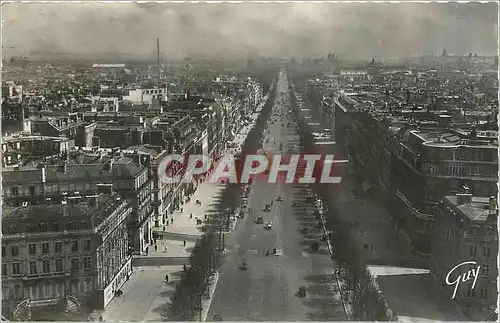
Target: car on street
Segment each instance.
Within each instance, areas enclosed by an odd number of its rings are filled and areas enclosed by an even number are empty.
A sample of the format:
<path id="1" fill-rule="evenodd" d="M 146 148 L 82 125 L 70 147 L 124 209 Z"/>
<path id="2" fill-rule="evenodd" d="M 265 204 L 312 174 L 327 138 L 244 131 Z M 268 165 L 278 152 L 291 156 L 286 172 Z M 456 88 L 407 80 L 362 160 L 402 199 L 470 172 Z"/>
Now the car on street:
<path id="1" fill-rule="evenodd" d="M 299 207 L 300 205 L 300 203 L 296 201 L 293 202 L 293 207 Z"/>
<path id="2" fill-rule="evenodd" d="M 272 222 L 268 222 L 264 225 L 264 229 L 269 230 L 273 229 L 272 228 Z"/>
<path id="3" fill-rule="evenodd" d="M 279 249 L 278 248 L 274 254 L 275 256 L 279 256 L 283 255 L 283 251 Z"/>
<path id="4" fill-rule="evenodd" d="M 264 222 L 264 220 L 262 216 L 259 216 L 255 221 L 256 224 L 263 224 Z"/>
<path id="5" fill-rule="evenodd" d="M 266 212 L 270 212 L 271 210 L 271 205 L 270 204 L 266 204 L 264 208 L 265 213 Z"/>
<path id="6" fill-rule="evenodd" d="M 306 295 L 306 287 L 302 286 L 300 287 L 299 288 L 296 294 L 299 297 L 305 297 Z"/>
<path id="7" fill-rule="evenodd" d="M 278 196 L 276 200 L 279 201 L 283 201 L 284 200 L 283 196 Z"/>
<path id="8" fill-rule="evenodd" d="M 240 270 L 246 270 L 248 269 L 248 265 L 247 262 L 243 261 L 239 267 Z"/>

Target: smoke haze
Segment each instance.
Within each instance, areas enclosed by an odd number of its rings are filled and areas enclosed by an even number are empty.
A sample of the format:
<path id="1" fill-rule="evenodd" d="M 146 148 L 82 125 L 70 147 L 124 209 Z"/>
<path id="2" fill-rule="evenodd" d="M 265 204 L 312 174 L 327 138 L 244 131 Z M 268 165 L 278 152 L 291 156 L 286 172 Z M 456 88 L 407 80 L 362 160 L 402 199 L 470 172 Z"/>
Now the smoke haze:
<path id="1" fill-rule="evenodd" d="M 498 43 L 498 9 L 496 3 L 480 4 L 443 4 L 403 3 L 399 4 L 313 3 L 244 3 L 238 4 L 220 3 L 216 4 L 134 3 L 3 3 L 3 37 L 4 55 L 11 54 L 33 56 L 48 56 L 52 53 L 95 55 L 124 54 L 147 58 L 155 55 L 156 38 L 160 38 L 162 56 L 174 59 L 186 57 L 253 57 L 258 55 L 292 57 L 325 55 L 330 51 L 341 56 L 362 57 L 398 57 L 440 53 L 445 47 L 449 53 L 464 54 L 471 52 L 486 55 L 496 55 Z"/>

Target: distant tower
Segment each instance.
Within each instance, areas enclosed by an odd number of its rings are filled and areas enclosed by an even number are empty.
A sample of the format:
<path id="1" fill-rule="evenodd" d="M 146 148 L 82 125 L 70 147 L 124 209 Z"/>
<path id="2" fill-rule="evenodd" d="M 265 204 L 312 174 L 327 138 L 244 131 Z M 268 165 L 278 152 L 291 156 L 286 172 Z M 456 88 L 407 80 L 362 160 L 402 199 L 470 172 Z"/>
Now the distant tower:
<path id="1" fill-rule="evenodd" d="M 442 53 L 443 58 L 444 57 L 448 56 L 447 50 L 445 47 Z"/>
<path id="2" fill-rule="evenodd" d="M 161 77 L 160 60 L 160 41 L 158 37 L 157 40 L 157 47 L 156 45 L 157 53 L 157 60 L 158 78 L 158 83 L 159 85 L 161 81 Z"/>

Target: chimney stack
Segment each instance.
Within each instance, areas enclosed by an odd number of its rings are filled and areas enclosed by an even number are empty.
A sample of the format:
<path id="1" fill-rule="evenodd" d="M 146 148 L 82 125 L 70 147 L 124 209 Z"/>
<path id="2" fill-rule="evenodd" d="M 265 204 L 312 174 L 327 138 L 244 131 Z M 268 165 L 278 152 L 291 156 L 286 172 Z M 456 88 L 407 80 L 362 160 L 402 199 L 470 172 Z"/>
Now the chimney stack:
<path id="1" fill-rule="evenodd" d="M 457 204 L 460 205 L 466 204 L 470 204 L 472 200 L 472 196 L 474 196 L 470 193 L 458 193 L 457 195 L 456 193 L 457 200 Z"/>

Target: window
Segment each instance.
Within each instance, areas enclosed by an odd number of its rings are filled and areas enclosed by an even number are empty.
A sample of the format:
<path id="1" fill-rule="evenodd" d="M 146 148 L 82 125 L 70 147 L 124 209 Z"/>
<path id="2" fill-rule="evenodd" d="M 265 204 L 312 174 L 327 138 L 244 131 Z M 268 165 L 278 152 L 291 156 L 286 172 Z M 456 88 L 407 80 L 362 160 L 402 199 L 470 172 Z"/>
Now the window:
<path id="1" fill-rule="evenodd" d="M 39 299 L 38 298 L 38 292 L 39 290 L 37 286 L 31 286 L 30 285 L 29 290 L 30 299 L 35 300 Z"/>
<path id="2" fill-rule="evenodd" d="M 19 247 L 17 246 L 11 246 L 11 255 L 15 257 L 18 256 L 19 256 Z"/>
<path id="3" fill-rule="evenodd" d="M 484 264 L 482 267 L 482 275 L 485 276 L 489 276 L 490 272 L 489 264 Z"/>
<path id="4" fill-rule="evenodd" d="M 72 294 L 77 294 L 78 292 L 78 281 L 72 281 L 70 284 L 70 289 Z"/>
<path id="5" fill-rule="evenodd" d="M 2 246 L 2 257 L 5 257 L 6 255 L 6 246 Z"/>
<path id="6" fill-rule="evenodd" d="M 20 263 L 12 263 L 12 274 L 13 276 L 18 275 L 22 274 L 21 273 L 20 268 Z"/>
<path id="7" fill-rule="evenodd" d="M 5 264 L 2 264 L 2 276 L 7 276 L 8 274 L 7 264 L 3 263 Z"/>
<path id="8" fill-rule="evenodd" d="M 55 242 L 54 247 L 56 253 L 62 253 L 62 242 Z"/>
<path id="9" fill-rule="evenodd" d="M 477 246 L 470 246 L 470 256 L 476 256 L 477 254 Z"/>
<path id="10" fill-rule="evenodd" d="M 59 223 L 57 222 L 53 222 L 52 225 L 52 231 L 57 232 L 59 231 Z"/>
<path id="11" fill-rule="evenodd" d="M 91 240 L 84 240 L 83 245 L 83 250 L 86 251 L 90 251 L 91 247 Z"/>
<path id="12" fill-rule="evenodd" d="M 487 299 L 488 297 L 488 290 L 487 286 L 483 286 L 480 290 L 480 297 L 483 299 Z"/>
<path id="13" fill-rule="evenodd" d="M 490 247 L 484 247 L 483 250 L 483 254 L 485 257 L 489 257 L 490 255 Z"/>
<path id="14" fill-rule="evenodd" d="M 47 225 L 43 222 L 42 223 L 41 222 L 39 226 L 40 228 L 40 232 L 47 232 Z"/>
<path id="15" fill-rule="evenodd" d="M 475 297 L 475 289 L 468 289 L 467 293 L 468 297 Z"/>
<path id="16" fill-rule="evenodd" d="M 91 280 L 89 279 L 85 279 L 84 282 L 84 291 L 85 293 L 90 292 L 92 291 Z"/>
<path id="17" fill-rule="evenodd" d="M 55 272 L 62 272 L 64 271 L 63 264 L 63 259 L 55 259 Z"/>
<path id="18" fill-rule="evenodd" d="M 15 225 L 13 225 L 9 227 L 9 234 L 15 234 L 17 233 L 17 229 Z"/>
<path id="19" fill-rule="evenodd" d="M 29 244 L 29 254 L 32 255 L 36 254 L 36 244 Z"/>
<path id="20" fill-rule="evenodd" d="M 11 192 L 13 196 L 17 196 L 19 193 L 18 187 L 12 187 L 11 190 Z"/>
<path id="21" fill-rule="evenodd" d="M 87 257 L 83 258 L 83 268 L 86 269 L 90 269 L 91 267 L 91 259 L 90 257 Z"/>
<path id="22" fill-rule="evenodd" d="M 13 295 L 14 299 L 19 300 L 17 299 L 22 299 L 24 295 L 23 296 L 23 291 L 21 285 L 17 284 L 15 284 L 13 290 Z"/>
<path id="23" fill-rule="evenodd" d="M 46 284 L 44 285 L 43 286 L 43 294 L 42 294 L 44 298 L 48 298 L 52 297 L 52 286 L 50 284 Z"/>
<path id="24" fill-rule="evenodd" d="M 75 258 L 71 259 L 71 271 L 79 271 L 79 260 L 78 258 Z"/>
<path id="25" fill-rule="evenodd" d="M 48 254 L 50 252 L 49 243 L 42 243 L 42 253 L 44 254 Z"/>
<path id="26" fill-rule="evenodd" d="M 75 226 L 73 222 L 69 222 L 67 225 L 67 227 L 66 227 L 68 231 L 71 231 L 75 229 Z"/>
<path id="27" fill-rule="evenodd" d="M 29 191 L 31 196 L 35 196 L 35 187 L 34 186 L 30 186 Z"/>
<path id="28" fill-rule="evenodd" d="M 48 260 L 43 260 L 42 265 L 43 274 L 44 273 L 50 273 L 50 261 Z"/>
<path id="29" fill-rule="evenodd" d="M 33 275 L 37 274 L 37 263 L 34 261 L 30 261 L 29 264 L 29 273 Z"/>
<path id="30" fill-rule="evenodd" d="M 76 252 L 78 251 L 78 242 L 79 241 L 76 240 L 72 241 L 71 246 L 71 251 Z"/>

